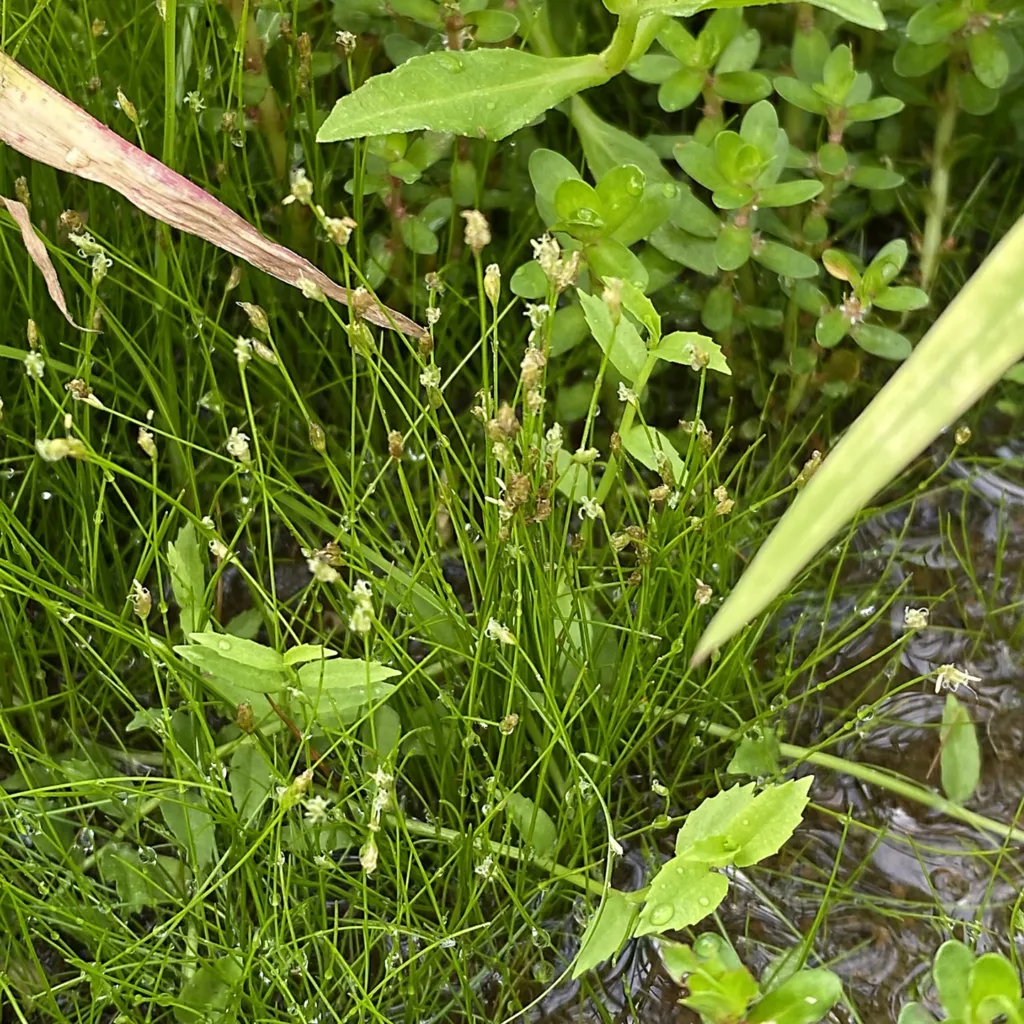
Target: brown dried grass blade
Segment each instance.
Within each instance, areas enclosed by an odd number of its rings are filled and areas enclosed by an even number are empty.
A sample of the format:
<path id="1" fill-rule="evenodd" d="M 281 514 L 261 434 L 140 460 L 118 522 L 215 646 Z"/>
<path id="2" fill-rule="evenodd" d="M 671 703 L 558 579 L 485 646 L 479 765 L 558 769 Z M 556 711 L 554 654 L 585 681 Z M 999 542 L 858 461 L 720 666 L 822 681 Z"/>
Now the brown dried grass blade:
<path id="1" fill-rule="evenodd" d="M 116 134 L 0 51 L 0 140 L 32 159 L 115 189 L 141 210 L 171 226 L 208 241 L 296 288 L 303 279 L 316 285 L 328 296 L 348 305 L 349 292 L 293 251 L 264 237 L 244 219 L 202 189 Z M 409 318 L 374 302 L 361 315 L 381 327 L 392 327 L 409 335 L 423 337 L 426 331 Z"/>
<path id="2" fill-rule="evenodd" d="M 0 204 L 6 207 L 20 229 L 24 244 L 33 262 L 43 275 L 50 297 L 70 324 L 80 330 L 86 330 L 75 323 L 68 310 L 63 292 L 56 272 L 44 244 L 34 231 L 27 208 L 23 203 L 0 196 Z"/>

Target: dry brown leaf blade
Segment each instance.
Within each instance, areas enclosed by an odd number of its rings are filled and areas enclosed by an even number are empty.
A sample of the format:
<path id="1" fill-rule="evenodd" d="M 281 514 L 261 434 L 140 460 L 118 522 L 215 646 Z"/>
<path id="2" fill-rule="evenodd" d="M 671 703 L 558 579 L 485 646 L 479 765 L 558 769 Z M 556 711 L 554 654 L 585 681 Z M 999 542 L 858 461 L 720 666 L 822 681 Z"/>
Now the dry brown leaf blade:
<path id="1" fill-rule="evenodd" d="M 27 207 L 21 202 L 0 196 L 0 203 L 6 207 L 20 229 L 23 241 L 30 257 L 43 276 L 50 296 L 69 324 L 80 330 L 87 330 L 78 325 L 70 315 L 58 277 L 44 244 L 33 228 Z"/>
<path id="2" fill-rule="evenodd" d="M 348 305 L 349 292 L 309 262 L 286 247 L 268 240 L 243 218 L 201 188 L 125 140 L 0 51 L 0 139 L 25 156 L 116 190 L 141 210 L 179 230 L 198 236 L 296 288 L 309 281 L 329 297 Z M 374 302 L 361 315 L 381 327 L 392 327 L 418 338 L 426 334 L 423 328 L 404 315 Z"/>

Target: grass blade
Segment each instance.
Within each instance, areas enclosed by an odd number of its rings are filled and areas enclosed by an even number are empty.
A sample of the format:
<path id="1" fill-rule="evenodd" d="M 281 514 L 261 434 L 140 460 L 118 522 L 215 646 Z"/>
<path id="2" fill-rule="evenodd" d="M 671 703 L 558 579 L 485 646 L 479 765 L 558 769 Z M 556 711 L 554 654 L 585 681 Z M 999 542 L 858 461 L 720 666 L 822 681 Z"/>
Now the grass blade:
<path id="1" fill-rule="evenodd" d="M 349 293 L 308 261 L 282 245 L 270 241 L 243 218 L 202 189 L 118 135 L 0 51 L 0 139 L 25 156 L 115 189 L 141 210 L 171 226 L 208 241 L 296 288 L 305 280 L 317 285 L 326 295 L 347 305 Z M 373 323 L 419 337 L 426 332 L 406 316 L 375 303 L 361 314 Z"/>
<path id="2" fill-rule="evenodd" d="M 701 662 L 779 595 L 829 539 L 938 435 L 978 399 L 1024 354 L 1024 293 L 1020 266 L 1024 265 L 1024 218 L 1020 219 L 998 245 L 914 351 L 840 441 L 770 535 L 704 633 L 693 656 L 694 665 Z"/>

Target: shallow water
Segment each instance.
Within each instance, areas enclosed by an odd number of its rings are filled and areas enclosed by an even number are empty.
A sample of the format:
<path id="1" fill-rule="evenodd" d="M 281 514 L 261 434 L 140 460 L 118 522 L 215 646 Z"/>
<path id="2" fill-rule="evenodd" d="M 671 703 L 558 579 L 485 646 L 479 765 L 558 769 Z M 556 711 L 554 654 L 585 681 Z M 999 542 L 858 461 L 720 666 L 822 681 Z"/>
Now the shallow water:
<path id="1" fill-rule="evenodd" d="M 915 501 L 877 514 L 858 528 L 843 558 L 840 588 L 822 628 L 823 594 L 806 594 L 778 615 L 779 632 L 803 659 L 813 654 L 822 635 L 832 642 L 877 617 L 809 671 L 778 714 L 782 738 L 806 746 L 833 738 L 828 751 L 853 761 L 893 770 L 939 792 L 939 727 L 944 699 L 925 675 L 950 662 L 981 679 L 957 694 L 970 707 L 982 749 L 982 780 L 967 807 L 1000 822 L 1012 823 L 1024 800 L 1024 670 L 1019 632 L 1024 596 L 1024 486 L 1015 478 L 1024 446 L 994 445 L 985 461 L 941 462 L 949 446 L 940 443 L 925 461 L 921 478 L 942 469 Z M 1024 951 L 1010 924 L 1013 907 L 1024 882 L 1024 850 L 852 777 L 814 768 L 813 808 L 781 856 L 762 866 L 734 872 L 730 893 L 719 914 L 739 953 L 756 974 L 780 951 L 791 948 L 813 929 L 825 899 L 827 911 L 816 929 L 808 963 L 828 966 L 841 976 L 848 1001 L 826 1019 L 836 1022 L 894 1022 L 903 1003 L 919 997 L 934 1005 L 927 978 L 930 959 L 941 942 L 953 935 L 985 950 Z M 639 939 L 600 975 L 605 997 L 582 1001 L 578 984 L 550 991 L 535 1019 L 546 1021 L 662 1024 L 697 1020 L 677 1003 L 680 994 L 660 966 L 655 942 Z M 906 606 L 930 608 L 929 627 L 907 635 L 902 616 Z"/>

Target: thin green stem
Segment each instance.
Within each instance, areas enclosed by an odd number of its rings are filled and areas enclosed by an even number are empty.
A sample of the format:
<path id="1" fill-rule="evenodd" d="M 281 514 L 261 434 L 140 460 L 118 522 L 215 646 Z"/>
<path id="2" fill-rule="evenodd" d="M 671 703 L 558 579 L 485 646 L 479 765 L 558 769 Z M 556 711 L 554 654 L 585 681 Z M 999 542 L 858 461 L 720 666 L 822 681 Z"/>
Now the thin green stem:
<path id="1" fill-rule="evenodd" d="M 951 149 L 959 108 L 956 86 L 956 67 L 950 63 L 946 87 L 934 137 L 931 171 L 931 193 L 929 207 L 923 235 L 921 258 L 921 282 L 923 290 L 928 291 L 933 283 L 944 238 L 943 226 L 947 211 L 952 164 Z"/>

